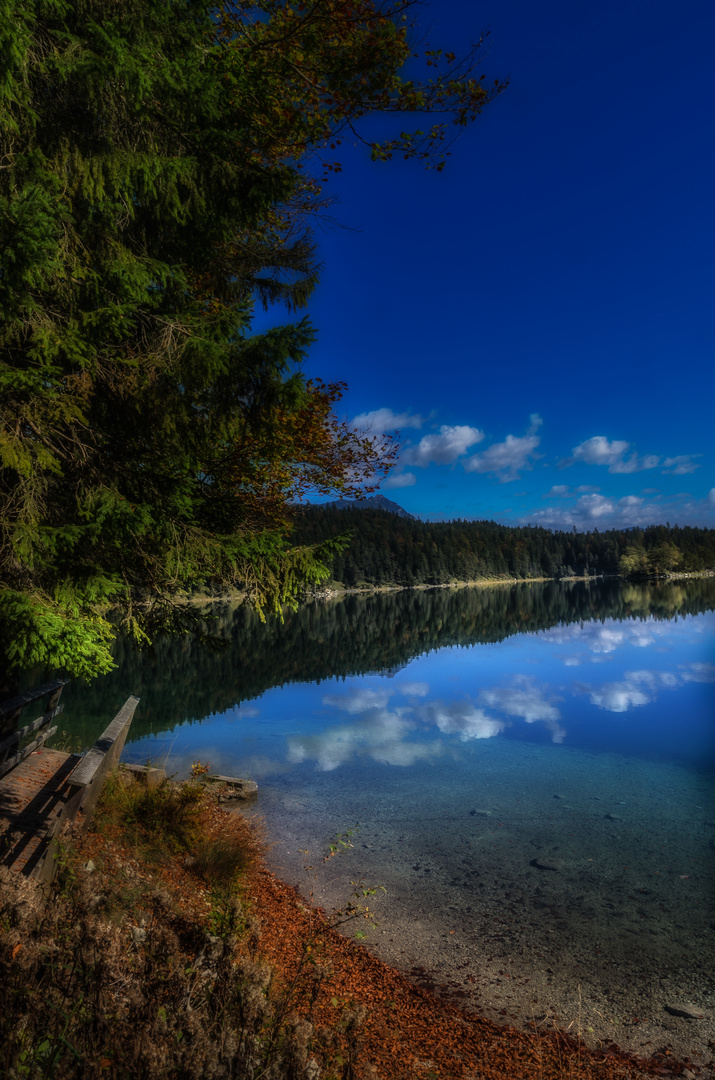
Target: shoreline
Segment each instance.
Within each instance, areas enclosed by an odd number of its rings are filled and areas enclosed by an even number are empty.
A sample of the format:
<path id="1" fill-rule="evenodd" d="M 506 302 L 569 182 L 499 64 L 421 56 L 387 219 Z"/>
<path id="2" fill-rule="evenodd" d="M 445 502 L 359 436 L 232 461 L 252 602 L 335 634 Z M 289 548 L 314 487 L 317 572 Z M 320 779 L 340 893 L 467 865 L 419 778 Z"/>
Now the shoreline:
<path id="1" fill-rule="evenodd" d="M 657 1054 L 649 1059 L 636 1056 L 613 1044 L 599 1049 L 587 1046 L 577 1030 L 543 1030 L 537 1022 L 521 1029 L 492 1019 L 454 999 L 434 992 L 353 939 L 328 925 L 324 910 L 307 900 L 270 870 L 262 867 L 254 877 L 250 889 L 270 935 L 269 959 L 291 974 L 299 963 L 301 943 L 314 938 L 317 925 L 322 943 L 317 962 L 329 965 L 332 1001 L 352 1002 L 367 1009 L 363 1022 L 362 1049 L 377 1078 L 439 1077 L 443 1080 L 478 1076 L 480 1080 L 514 1080 L 546 1076 L 554 1078 L 616 1080 L 639 1080 L 652 1075 L 677 1076 L 689 1059 L 678 1061 L 668 1054 Z"/>
<path id="2" fill-rule="evenodd" d="M 397 592 L 471 588 L 485 589 L 557 582 L 577 582 L 594 583 L 607 580 L 620 581 L 626 584 L 633 579 L 640 583 L 663 582 L 683 580 L 699 580 L 715 577 L 715 569 L 689 572 L 671 572 L 662 575 L 632 579 L 616 574 L 609 575 L 605 574 L 584 576 L 573 575 L 559 578 L 538 577 L 534 578 L 515 578 L 507 577 L 454 581 L 438 584 L 396 585 L 369 585 L 345 587 L 316 586 L 309 590 L 305 590 L 299 603 L 315 600 L 331 600 L 350 595 L 377 595 Z M 242 602 L 247 598 L 245 592 L 237 590 L 212 596 L 202 595 L 192 595 L 185 598 L 185 603 L 202 604 Z"/>

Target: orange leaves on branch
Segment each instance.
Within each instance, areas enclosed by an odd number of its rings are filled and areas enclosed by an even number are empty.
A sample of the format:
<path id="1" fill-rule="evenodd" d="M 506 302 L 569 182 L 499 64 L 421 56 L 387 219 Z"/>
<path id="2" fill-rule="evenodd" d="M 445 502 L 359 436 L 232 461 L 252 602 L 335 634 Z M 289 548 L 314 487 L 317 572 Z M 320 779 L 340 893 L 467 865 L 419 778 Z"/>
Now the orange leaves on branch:
<path id="1" fill-rule="evenodd" d="M 460 58 L 453 52 L 425 47 L 421 59 L 428 71 L 420 82 L 402 77 L 406 62 L 421 58 L 412 40 L 417 31 L 413 10 L 417 0 L 309 0 L 295 7 L 286 0 L 224 0 L 218 15 L 219 41 L 237 62 L 231 67 L 234 98 L 244 119 L 243 137 L 263 162 L 297 161 L 307 154 L 320 156 L 343 132 L 371 146 L 355 126 L 367 113 L 405 113 L 424 112 L 444 116 L 438 141 L 428 134 L 388 137 L 373 148 L 373 158 L 388 159 L 395 150 L 433 166 L 444 162 L 445 152 L 441 144 L 450 125 L 462 126 L 505 88 L 506 81 L 494 80 L 493 89 L 485 90 L 482 77 L 473 77 L 482 39 Z"/>
<path id="2" fill-rule="evenodd" d="M 245 509 L 248 524 L 265 528 L 283 527 L 288 523 L 291 506 L 311 495 L 335 495 L 346 498 L 355 498 L 373 491 L 394 463 L 398 448 L 394 436 L 362 434 L 337 416 L 334 409 L 345 389 L 345 383 L 325 383 L 315 380 L 307 383 L 302 400 L 294 407 L 279 405 L 248 422 L 242 437 L 234 441 L 215 473 L 216 482 L 233 490 Z"/>

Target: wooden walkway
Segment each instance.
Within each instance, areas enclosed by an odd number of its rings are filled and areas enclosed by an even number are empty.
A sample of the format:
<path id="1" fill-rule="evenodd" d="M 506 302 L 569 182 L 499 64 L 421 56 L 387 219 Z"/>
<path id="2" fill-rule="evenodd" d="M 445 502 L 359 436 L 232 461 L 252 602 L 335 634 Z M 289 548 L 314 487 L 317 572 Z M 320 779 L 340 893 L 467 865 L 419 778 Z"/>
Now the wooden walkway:
<path id="1" fill-rule="evenodd" d="M 5 750 L 5 760 L 0 759 L 0 864 L 19 874 L 48 882 L 54 874 L 62 831 L 75 820 L 82 830 L 88 825 L 107 773 L 117 767 L 138 700 L 131 696 L 91 749 L 83 756 L 68 754 L 46 748 L 43 743 L 56 729 L 49 729 L 23 749 L 17 750 L 17 744 L 49 723 L 57 712 L 56 701 L 51 701 L 51 708 L 38 720 L 15 732 L 1 732 L 0 751 Z M 0 721 L 4 716 L 6 730 L 25 706 L 55 690 L 54 683 L 0 706 Z"/>
<path id="2" fill-rule="evenodd" d="M 46 852 L 50 837 L 74 791 L 68 782 L 68 777 L 80 760 L 79 756 L 42 748 L 33 753 L 0 780 L 0 864 L 26 876 L 30 876 Z"/>

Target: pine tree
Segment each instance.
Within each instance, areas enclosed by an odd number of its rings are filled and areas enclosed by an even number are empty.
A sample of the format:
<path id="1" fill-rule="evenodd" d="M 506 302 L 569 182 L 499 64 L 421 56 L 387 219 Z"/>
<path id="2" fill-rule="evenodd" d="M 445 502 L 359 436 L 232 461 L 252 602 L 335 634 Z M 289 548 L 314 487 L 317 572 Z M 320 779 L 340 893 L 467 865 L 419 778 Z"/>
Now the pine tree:
<path id="1" fill-rule="evenodd" d="M 411 51 L 401 17 L 410 4 L 385 5 L 368 0 L 313 0 L 296 11 L 281 0 L 216 5 L 192 0 L 0 0 L 0 662 L 15 668 L 41 663 L 88 676 L 108 669 L 117 626 L 144 642 L 161 630 L 180 632 L 195 621 L 181 594 L 198 580 L 243 587 L 258 606 L 278 610 L 304 582 L 326 575 L 323 550 L 289 544 L 286 508 L 307 486 L 349 496 L 389 464 L 389 450 L 339 424 L 332 409 L 343 387 L 307 382 L 300 368 L 314 333 L 305 319 L 256 335 L 250 326 L 254 303 L 278 303 L 293 312 L 304 305 L 317 280 L 318 260 L 305 223 L 320 197 L 320 179 L 304 169 L 330 137 L 375 108 L 393 112 L 443 110 L 462 126 L 502 87 L 486 92 L 467 68 L 454 79 L 452 54 L 428 60 L 449 70 L 419 87 L 396 74 Z M 372 149 L 374 157 L 389 157 L 395 148 L 441 165 L 442 123 L 425 140 L 408 134 Z"/>

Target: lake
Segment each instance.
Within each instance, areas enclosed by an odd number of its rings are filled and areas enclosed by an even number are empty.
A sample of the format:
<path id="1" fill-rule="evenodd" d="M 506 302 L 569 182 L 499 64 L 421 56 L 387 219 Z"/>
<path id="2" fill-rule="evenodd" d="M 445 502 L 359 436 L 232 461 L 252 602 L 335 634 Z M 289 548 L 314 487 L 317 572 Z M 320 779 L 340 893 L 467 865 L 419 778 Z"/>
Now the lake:
<path id="1" fill-rule="evenodd" d="M 307 603 L 280 624 L 226 603 L 213 608 L 215 632 L 228 644 L 222 652 L 206 652 L 192 637 L 158 644 L 153 659 L 119 646 L 116 671 L 88 686 L 68 685 L 62 724 L 70 738 L 88 746 L 131 693 L 141 698 L 123 760 L 158 763 L 183 779 L 194 761 L 209 762 L 213 772 L 257 779 L 260 797 L 250 813 L 262 817 L 271 841 L 269 864 L 328 911 L 346 905 L 356 882 L 387 889 L 375 898 L 376 925 L 353 923 L 368 947 L 433 991 L 501 1022 L 559 1027 L 648 1056 L 664 1048 L 705 1061 L 715 1034 L 715 788 L 715 636 L 715 578 L 638 584 L 600 581 L 407 591 Z M 351 849 L 324 864 L 320 857 L 337 835 L 350 830 Z"/>

